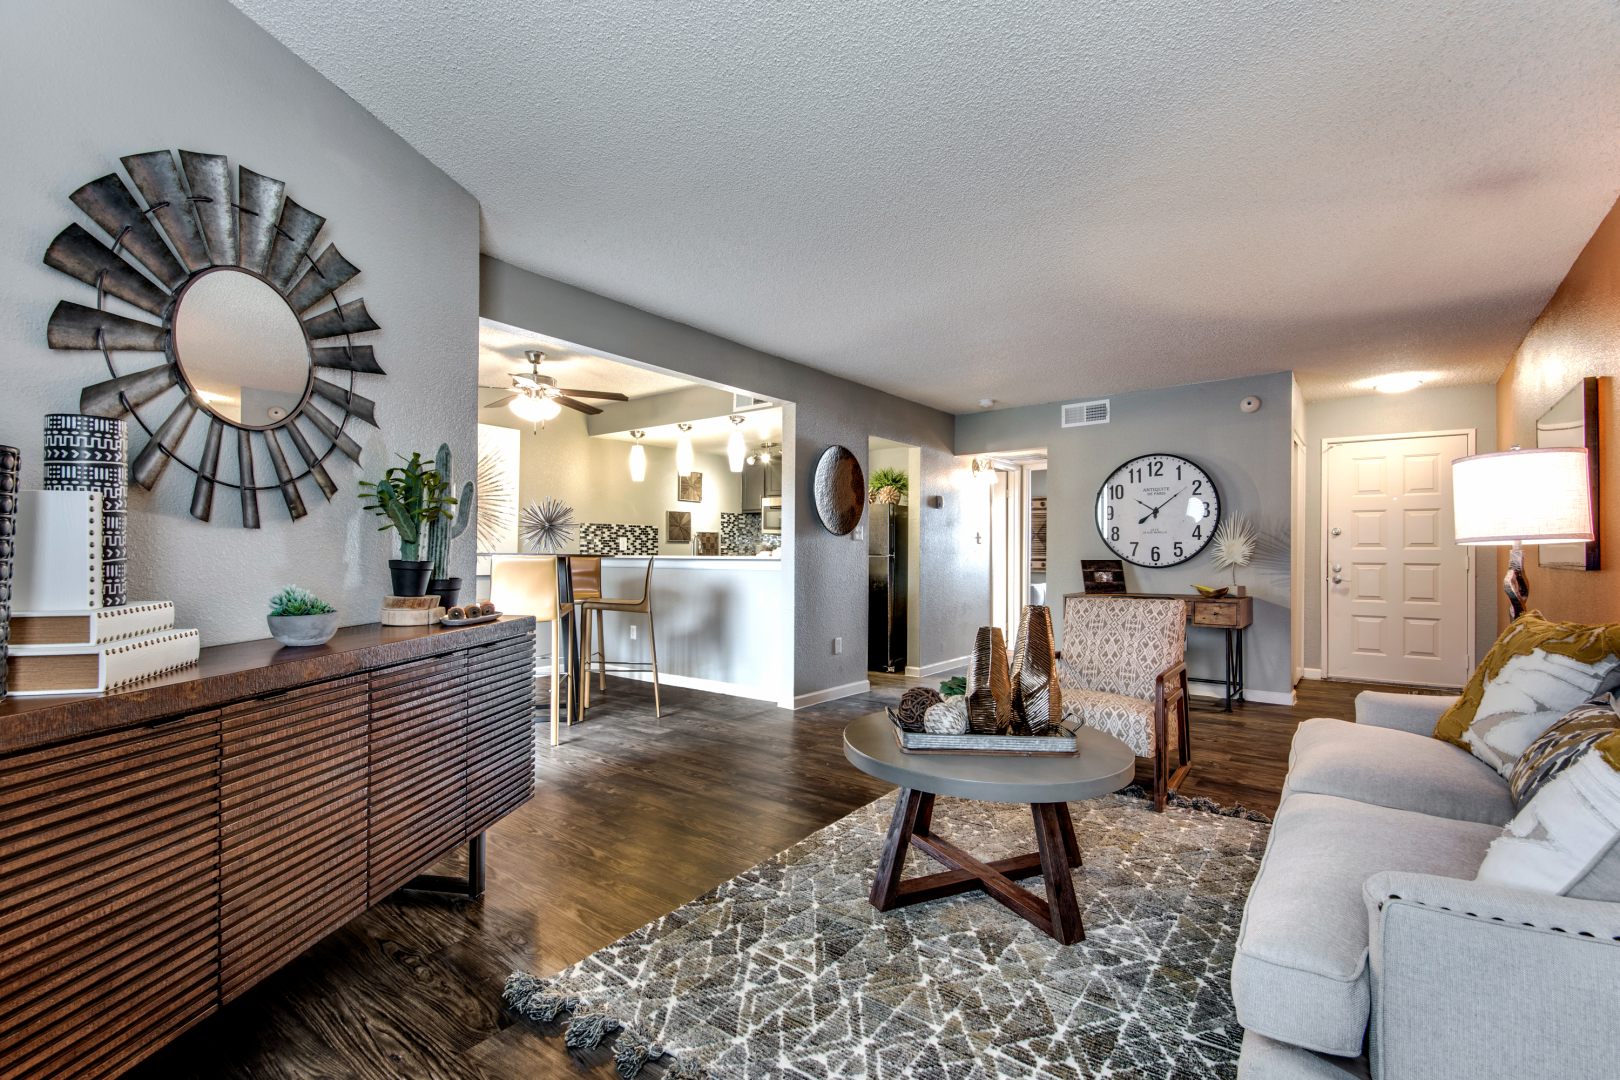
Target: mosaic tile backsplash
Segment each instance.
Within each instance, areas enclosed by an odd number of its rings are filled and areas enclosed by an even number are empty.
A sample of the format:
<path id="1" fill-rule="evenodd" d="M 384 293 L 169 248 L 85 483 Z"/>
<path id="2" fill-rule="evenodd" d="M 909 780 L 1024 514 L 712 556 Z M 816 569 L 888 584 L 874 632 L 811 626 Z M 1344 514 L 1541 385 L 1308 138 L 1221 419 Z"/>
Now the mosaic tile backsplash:
<path id="1" fill-rule="evenodd" d="M 761 516 L 757 514 L 721 512 L 721 555 L 753 556 L 759 552 L 763 539 L 761 528 Z"/>
<path id="2" fill-rule="evenodd" d="M 659 531 L 657 527 L 647 525 L 586 523 L 581 526 L 580 539 L 580 553 L 587 555 L 659 555 Z M 621 550 L 619 541 L 621 536 L 626 540 L 626 546 Z"/>

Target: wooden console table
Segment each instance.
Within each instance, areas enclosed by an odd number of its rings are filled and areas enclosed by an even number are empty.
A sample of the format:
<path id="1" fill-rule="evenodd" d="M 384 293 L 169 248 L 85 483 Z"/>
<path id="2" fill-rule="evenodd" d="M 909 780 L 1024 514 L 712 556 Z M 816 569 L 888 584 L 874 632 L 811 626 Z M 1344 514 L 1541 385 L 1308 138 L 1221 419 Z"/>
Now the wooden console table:
<path id="1" fill-rule="evenodd" d="M 1188 681 L 1222 684 L 1225 692 L 1225 711 L 1230 713 L 1233 700 L 1244 701 L 1244 632 L 1253 622 L 1253 597 L 1206 598 L 1198 594 L 1072 593 L 1063 595 L 1066 600 L 1069 596 L 1171 599 L 1183 601 L 1187 609 L 1188 622 L 1193 626 L 1225 630 L 1225 680 L 1218 680 L 1189 677 Z"/>
<path id="2" fill-rule="evenodd" d="M 199 665 L 104 696 L 0 701 L 0 993 L 0 1077 L 115 1077 L 266 977 L 314 942 L 403 887 L 483 892 L 483 831 L 531 797 L 533 784 L 532 690 L 534 619 L 525 617 L 460 629 L 369 625 L 344 628 L 325 646 L 287 650 L 270 639 L 203 649 Z M 469 844 L 469 878 L 417 877 L 464 842 Z"/>

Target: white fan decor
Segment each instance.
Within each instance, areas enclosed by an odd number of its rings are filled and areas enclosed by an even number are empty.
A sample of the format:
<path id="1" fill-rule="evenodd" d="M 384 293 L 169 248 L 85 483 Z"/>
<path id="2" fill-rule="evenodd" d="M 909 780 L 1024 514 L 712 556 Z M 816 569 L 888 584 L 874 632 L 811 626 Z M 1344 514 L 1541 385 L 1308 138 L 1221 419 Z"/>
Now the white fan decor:
<path id="1" fill-rule="evenodd" d="M 1245 517 L 1229 518 L 1219 526 L 1213 541 L 1213 564 L 1218 569 L 1231 569 L 1235 587 L 1237 569 L 1249 567 L 1258 547 L 1259 537 L 1252 523 Z"/>

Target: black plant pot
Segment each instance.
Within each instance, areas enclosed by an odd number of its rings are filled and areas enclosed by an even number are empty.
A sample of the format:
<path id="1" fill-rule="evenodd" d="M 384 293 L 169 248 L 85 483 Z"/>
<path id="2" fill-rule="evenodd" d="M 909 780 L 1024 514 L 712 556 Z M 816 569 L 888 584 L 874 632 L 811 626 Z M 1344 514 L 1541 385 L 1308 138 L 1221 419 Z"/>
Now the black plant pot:
<path id="1" fill-rule="evenodd" d="M 425 595 L 433 567 L 432 560 L 422 561 L 391 559 L 389 563 L 393 591 L 392 595 L 404 597 L 417 597 Z"/>
<path id="2" fill-rule="evenodd" d="M 457 577 L 430 580 L 427 586 L 428 592 L 439 596 L 442 606 L 448 609 L 457 605 L 461 586 L 461 579 Z"/>

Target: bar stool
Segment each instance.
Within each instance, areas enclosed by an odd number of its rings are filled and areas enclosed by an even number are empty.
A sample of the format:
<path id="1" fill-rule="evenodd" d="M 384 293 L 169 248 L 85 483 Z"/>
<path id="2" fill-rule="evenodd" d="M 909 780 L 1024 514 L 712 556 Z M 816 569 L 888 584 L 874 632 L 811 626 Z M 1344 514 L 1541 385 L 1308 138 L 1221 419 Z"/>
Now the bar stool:
<path id="1" fill-rule="evenodd" d="M 583 606 L 584 602 L 601 598 L 602 561 L 600 556 L 568 556 L 568 563 L 574 601 L 581 604 L 582 612 L 579 629 L 585 660 L 582 671 L 583 685 L 580 701 L 581 710 L 590 708 L 590 672 L 592 612 Z M 594 619 L 598 642 L 596 651 L 599 655 L 605 651 L 601 618 L 598 614 Z M 605 690 L 605 674 L 600 679 L 599 689 Z"/>
<path id="2" fill-rule="evenodd" d="M 551 745 L 559 745 L 559 690 L 563 644 L 563 619 L 572 620 L 576 605 L 566 599 L 558 557 L 551 555 L 538 556 L 519 555 L 515 556 L 491 556 L 491 600 L 499 611 L 513 615 L 532 615 L 539 623 L 549 623 L 551 628 L 551 682 L 550 705 Z M 567 708 L 569 723 L 573 723 L 575 693 L 569 692 Z M 568 664 L 570 677 L 579 669 L 576 662 Z M 577 634 L 572 637 L 576 648 L 569 650 L 572 656 L 577 656 Z"/>
<path id="3" fill-rule="evenodd" d="M 651 663 L 629 661 L 619 662 L 606 660 L 604 648 L 597 651 L 594 658 L 598 665 L 598 674 L 601 688 L 605 689 L 605 674 L 610 664 L 618 671 L 652 671 L 655 705 L 655 716 L 661 717 L 656 656 L 656 642 L 651 602 L 650 581 L 656 556 L 649 556 L 640 599 L 602 597 L 582 602 L 588 618 L 595 618 L 601 641 L 601 614 L 605 612 L 636 613 L 646 614 L 648 618 L 648 636 L 651 652 Z M 589 660 L 587 660 L 587 695 L 589 678 Z"/>

